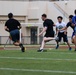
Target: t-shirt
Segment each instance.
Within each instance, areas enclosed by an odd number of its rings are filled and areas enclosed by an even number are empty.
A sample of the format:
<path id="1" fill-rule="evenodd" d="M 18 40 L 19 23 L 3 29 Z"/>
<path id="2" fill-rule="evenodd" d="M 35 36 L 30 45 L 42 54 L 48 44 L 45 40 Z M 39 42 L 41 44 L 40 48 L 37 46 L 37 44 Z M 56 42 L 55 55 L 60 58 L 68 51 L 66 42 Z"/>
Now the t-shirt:
<path id="1" fill-rule="evenodd" d="M 20 24 L 17 20 L 13 19 L 10 19 L 6 21 L 5 25 L 5 27 L 6 25 L 9 30 L 9 32 L 13 30 L 18 29 L 18 26 L 20 26 Z"/>
<path id="2" fill-rule="evenodd" d="M 66 26 L 66 27 L 70 27 L 69 26 L 74 30 L 74 25 L 73 27 L 71 22 L 68 22 Z"/>
<path id="3" fill-rule="evenodd" d="M 72 23 L 75 24 L 74 31 L 76 34 L 76 17 L 75 15 L 72 19 Z"/>
<path id="4" fill-rule="evenodd" d="M 57 30 L 58 29 L 62 29 L 62 28 L 66 27 L 66 23 L 64 22 L 60 22 L 62 23 L 57 22 L 56 25 Z M 60 33 L 64 32 L 66 30 L 61 30 Z"/>
<path id="5" fill-rule="evenodd" d="M 47 27 L 46 33 L 48 33 L 48 34 L 52 32 L 53 32 L 53 26 L 54 22 L 50 19 L 46 19 L 43 24 L 43 27 Z"/>
<path id="6" fill-rule="evenodd" d="M 76 17 L 75 15 L 72 19 L 72 23 L 75 24 L 76 24 Z"/>

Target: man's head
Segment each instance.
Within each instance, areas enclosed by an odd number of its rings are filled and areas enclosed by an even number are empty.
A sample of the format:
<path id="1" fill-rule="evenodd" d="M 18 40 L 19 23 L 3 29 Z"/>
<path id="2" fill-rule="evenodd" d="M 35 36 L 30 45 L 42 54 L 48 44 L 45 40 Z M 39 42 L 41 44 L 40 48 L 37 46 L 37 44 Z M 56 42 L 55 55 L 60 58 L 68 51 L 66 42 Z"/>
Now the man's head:
<path id="1" fill-rule="evenodd" d="M 69 15 L 69 22 L 72 22 L 73 15 Z"/>
<path id="2" fill-rule="evenodd" d="M 13 18 L 13 14 L 11 13 L 9 13 L 8 16 L 9 19 Z"/>
<path id="3" fill-rule="evenodd" d="M 45 21 L 47 17 L 47 15 L 46 14 L 42 14 L 42 17 L 41 17 L 43 21 Z"/>
<path id="4" fill-rule="evenodd" d="M 59 23 L 61 23 L 63 19 L 63 17 L 62 16 L 58 16 L 57 18 Z"/>
<path id="5" fill-rule="evenodd" d="M 74 14 L 76 15 L 76 10 L 75 8 Z"/>

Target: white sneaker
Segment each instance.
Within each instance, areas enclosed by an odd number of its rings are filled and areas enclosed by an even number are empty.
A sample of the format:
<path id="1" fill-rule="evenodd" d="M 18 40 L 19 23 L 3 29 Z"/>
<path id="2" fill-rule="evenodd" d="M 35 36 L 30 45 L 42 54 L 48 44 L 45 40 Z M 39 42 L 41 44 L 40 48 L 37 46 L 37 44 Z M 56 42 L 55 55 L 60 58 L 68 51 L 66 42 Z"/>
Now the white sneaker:
<path id="1" fill-rule="evenodd" d="M 59 37 L 57 36 L 55 36 L 55 40 L 58 41 L 59 39 Z"/>

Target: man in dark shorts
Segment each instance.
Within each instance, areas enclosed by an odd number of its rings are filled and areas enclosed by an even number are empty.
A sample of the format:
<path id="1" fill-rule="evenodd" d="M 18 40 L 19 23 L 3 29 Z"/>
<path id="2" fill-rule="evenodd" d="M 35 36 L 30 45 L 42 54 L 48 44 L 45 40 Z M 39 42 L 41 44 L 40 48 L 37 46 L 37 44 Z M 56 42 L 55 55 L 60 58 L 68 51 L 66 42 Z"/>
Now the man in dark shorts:
<path id="1" fill-rule="evenodd" d="M 66 27 L 63 28 L 58 31 L 62 30 L 66 30 L 69 26 L 70 27 L 73 29 L 72 37 L 71 40 L 72 38 L 72 43 L 75 43 L 75 34 L 74 29 L 75 27 L 72 23 L 72 21 L 73 15 L 70 15 L 69 17 L 69 21 L 66 26 Z M 75 47 L 75 52 L 76 50 L 76 45 Z"/>
<path id="2" fill-rule="evenodd" d="M 20 34 L 19 29 L 21 29 L 21 25 L 20 24 L 17 20 L 13 18 L 13 14 L 11 13 L 9 13 L 8 16 L 9 20 L 6 21 L 5 26 L 5 30 L 9 32 L 14 45 L 16 46 L 20 46 L 22 52 L 26 51 L 25 50 L 25 49 L 22 43 L 20 43 Z"/>
<path id="3" fill-rule="evenodd" d="M 58 39 L 56 48 L 57 50 L 59 47 L 59 42 L 61 42 L 62 37 L 63 39 L 63 41 L 66 42 L 69 48 L 70 51 L 71 49 L 70 44 L 69 44 L 67 36 L 67 31 L 66 30 L 62 30 L 58 32 L 58 30 L 63 28 L 67 26 L 66 25 L 64 21 L 63 23 L 63 17 L 62 16 L 58 16 L 57 18 L 58 22 L 56 24 L 56 34 L 58 35 L 59 41 Z"/>
<path id="4" fill-rule="evenodd" d="M 58 38 L 54 38 L 54 30 L 53 29 L 54 23 L 51 19 L 47 19 L 47 15 L 45 14 L 42 15 L 42 20 L 44 21 L 43 25 L 43 29 L 41 33 L 40 32 L 38 36 L 42 35 L 45 31 L 46 32 L 43 39 L 40 49 L 39 48 L 38 52 L 43 52 L 44 50 L 43 49 L 46 42 L 57 39 Z"/>
<path id="5" fill-rule="evenodd" d="M 73 16 L 72 21 L 72 25 L 74 26 L 74 30 L 72 36 L 72 40 L 75 46 L 75 52 L 76 50 L 76 8 L 74 12 L 75 16 Z"/>

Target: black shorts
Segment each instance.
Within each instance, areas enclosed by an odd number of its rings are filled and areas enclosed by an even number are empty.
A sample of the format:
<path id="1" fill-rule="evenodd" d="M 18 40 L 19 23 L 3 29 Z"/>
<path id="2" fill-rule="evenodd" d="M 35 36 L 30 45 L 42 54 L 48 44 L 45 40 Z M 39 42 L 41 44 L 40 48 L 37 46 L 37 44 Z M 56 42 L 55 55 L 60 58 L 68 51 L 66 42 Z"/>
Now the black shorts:
<path id="1" fill-rule="evenodd" d="M 58 34 L 59 40 L 58 40 L 60 43 L 63 37 L 63 41 L 65 42 L 68 42 L 67 34 L 64 34 L 64 32 L 60 33 L 60 31 Z"/>
<path id="2" fill-rule="evenodd" d="M 11 31 L 10 34 L 11 37 L 13 42 L 15 42 L 19 41 L 20 37 L 20 33 L 18 29 Z"/>
<path id="3" fill-rule="evenodd" d="M 45 32 L 47 33 L 43 36 L 46 37 L 54 37 L 54 31 L 49 32 L 51 33 Z"/>

